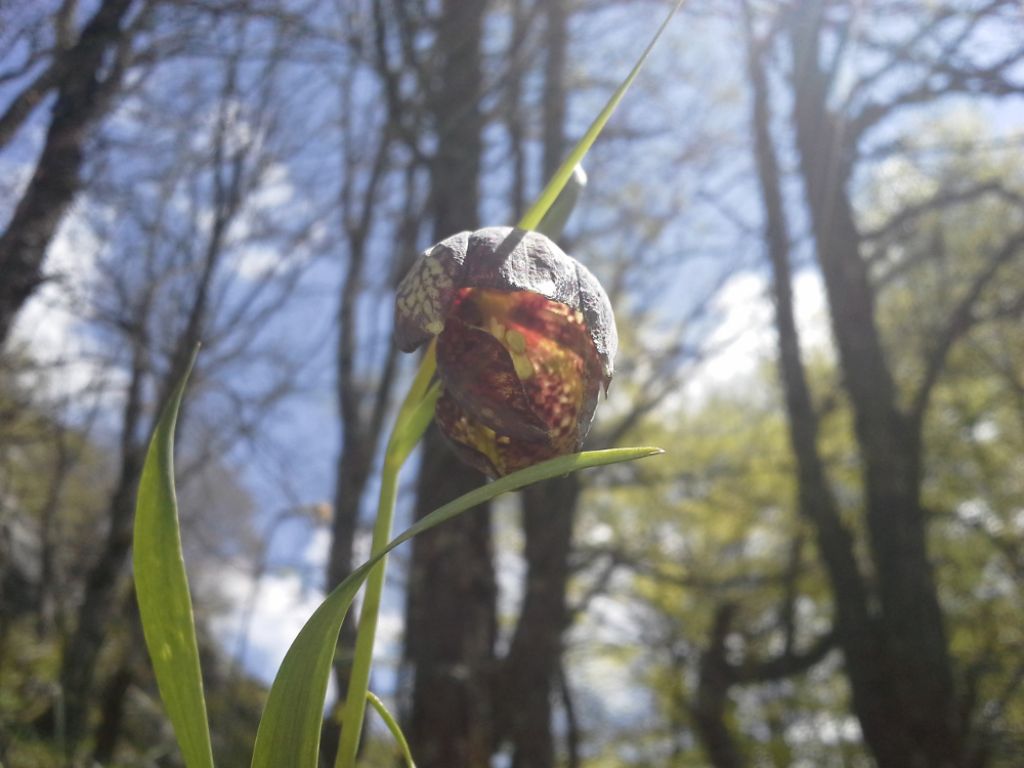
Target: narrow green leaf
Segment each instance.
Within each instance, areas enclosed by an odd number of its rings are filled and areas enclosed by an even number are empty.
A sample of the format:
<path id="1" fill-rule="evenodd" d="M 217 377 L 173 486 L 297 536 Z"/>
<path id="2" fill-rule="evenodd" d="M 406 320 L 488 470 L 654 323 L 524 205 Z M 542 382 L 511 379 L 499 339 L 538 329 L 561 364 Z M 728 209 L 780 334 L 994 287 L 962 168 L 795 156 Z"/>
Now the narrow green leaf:
<path id="1" fill-rule="evenodd" d="M 182 553 L 174 482 L 173 451 L 175 427 L 185 387 L 196 356 L 194 352 L 187 371 L 163 411 L 149 446 L 138 491 L 134 532 L 133 557 L 135 586 L 146 643 L 156 676 L 160 695 L 172 724 L 186 765 L 190 768 L 212 768 L 213 760 L 190 594 Z"/>
<path id="2" fill-rule="evenodd" d="M 328 681 L 341 624 L 356 594 L 372 567 L 369 562 L 356 570 L 337 587 L 317 609 L 306 623 L 290 647 L 274 680 L 258 729 L 252 762 L 253 768 L 279 768 L 286 766 L 314 768 L 317 764 L 321 722 Z"/>
<path id="3" fill-rule="evenodd" d="M 662 449 L 654 447 L 628 447 L 578 453 L 555 458 L 518 471 L 486 484 L 433 511 L 390 542 L 383 555 L 417 535 L 499 495 L 551 478 L 566 475 L 579 470 L 635 460 L 663 453 Z"/>
<path id="4" fill-rule="evenodd" d="M 273 683 L 258 731 L 252 765 L 256 768 L 279 768 L 283 766 L 313 768 L 317 766 L 322 713 L 331 667 L 342 622 L 359 588 L 375 564 L 395 548 L 415 536 L 499 495 L 547 479 L 582 469 L 634 460 L 662 453 L 660 448 L 642 447 L 585 452 L 556 458 L 519 471 L 478 488 L 435 510 L 393 540 L 378 554 L 347 577 L 323 602 L 304 626 L 289 649 Z"/>
<path id="5" fill-rule="evenodd" d="M 396 419 L 396 424 L 403 424 L 408 414 L 416 409 L 427 395 L 436 370 L 436 337 L 431 340 L 422 357 L 414 379 L 400 407 Z"/>
<path id="6" fill-rule="evenodd" d="M 535 229 L 553 240 L 558 241 L 561 237 L 566 224 L 577 203 L 580 196 L 587 183 L 587 177 L 582 165 L 576 165 L 568 181 Z"/>
<path id="7" fill-rule="evenodd" d="M 435 406 L 442 392 L 440 381 L 435 381 L 433 385 L 425 392 L 417 405 L 405 413 L 403 419 L 397 423 L 388 447 L 388 456 L 394 466 L 401 467 L 415 448 L 430 422 L 434 418 Z"/>
<path id="8" fill-rule="evenodd" d="M 643 65 L 670 21 L 685 0 L 676 0 L 668 15 L 626 78 L 618 87 L 583 136 L 570 152 L 567 158 L 556 171 L 538 198 L 527 212 L 522 217 L 517 226 L 522 229 L 537 229 L 545 214 L 549 210 L 572 175 L 575 168 L 582 160 L 599 135 L 640 71 Z"/>
<path id="9" fill-rule="evenodd" d="M 396 742 L 404 758 L 407 768 L 415 768 L 415 764 L 406 739 L 397 722 L 379 698 L 371 692 L 367 690 L 367 699 L 377 712 L 388 728 Z"/>

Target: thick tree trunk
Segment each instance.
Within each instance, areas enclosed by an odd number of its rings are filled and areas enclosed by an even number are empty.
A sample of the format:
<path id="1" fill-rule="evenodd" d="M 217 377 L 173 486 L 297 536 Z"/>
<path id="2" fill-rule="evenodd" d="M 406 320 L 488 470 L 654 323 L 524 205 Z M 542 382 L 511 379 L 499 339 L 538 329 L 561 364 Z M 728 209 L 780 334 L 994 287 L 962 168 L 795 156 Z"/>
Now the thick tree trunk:
<path id="1" fill-rule="evenodd" d="M 94 763 L 101 766 L 109 764 L 113 760 L 123 733 L 124 719 L 131 687 L 136 683 L 140 667 L 145 668 L 149 661 L 145 659 L 145 641 L 135 592 L 132 588 L 126 595 L 122 613 L 127 618 L 129 635 L 120 652 L 119 662 L 114 673 L 107 681 L 99 698 L 99 720 L 95 729 L 92 759 Z"/>
<path id="2" fill-rule="evenodd" d="M 853 539 L 843 523 L 817 446 L 818 424 L 802 360 L 793 304 L 788 228 L 782 195 L 780 173 L 770 129 L 769 95 L 762 54 L 747 17 L 748 75 L 751 87 L 751 128 L 759 186 L 764 207 L 765 242 L 772 267 L 772 287 L 777 335 L 779 373 L 787 412 L 790 443 L 797 466 L 798 507 L 801 514 L 814 525 L 818 546 L 835 598 L 835 620 L 838 642 L 842 646 L 856 713 L 860 720 L 865 739 L 879 759 L 898 760 L 905 750 L 895 744 L 900 712 L 895 706 L 889 678 L 884 674 L 877 629 L 869 613 L 869 595 L 854 554 Z"/>
<path id="3" fill-rule="evenodd" d="M 493 736 L 491 691 L 496 592 L 492 561 L 490 512 L 484 508 L 458 518 L 413 540 L 406 622 L 406 657 L 414 671 L 407 737 L 420 768 L 475 768 L 489 763 Z M 482 149 L 482 118 L 479 104 L 482 86 L 481 49 L 485 3 L 444 0 L 439 21 L 435 49 L 439 59 L 438 90 L 429 96 L 429 108 L 436 127 L 438 144 L 431 170 L 431 203 L 435 240 L 477 226 L 478 190 Z M 458 462 L 435 427 L 429 429 L 423 443 L 423 460 L 417 485 L 416 519 L 484 482 L 483 477 Z"/>
<path id="4" fill-rule="evenodd" d="M 896 696 L 888 715 L 901 715 L 886 727 L 884 750 L 875 752 L 881 765 L 938 767 L 958 764 L 961 744 L 951 666 L 944 624 L 927 549 L 924 517 L 920 502 L 920 440 L 898 408 L 894 382 L 885 359 L 874 314 L 874 300 L 860 246 L 845 170 L 851 149 L 844 145 L 841 125 L 828 106 L 828 74 L 822 71 L 819 59 L 823 9 L 820 0 L 804 0 L 793 13 L 789 31 L 793 58 L 794 118 L 799 162 L 820 264 L 825 283 L 844 382 L 854 412 L 856 437 L 861 457 L 865 508 L 880 609 L 878 620 L 881 637 L 878 672 Z"/>
<path id="5" fill-rule="evenodd" d="M 92 759 L 96 765 L 106 765 L 112 760 L 121 736 L 127 695 L 134 680 L 134 670 L 129 663 L 123 663 L 117 670 L 107 683 L 100 698 L 100 720 L 96 732 Z"/>
<path id="6" fill-rule="evenodd" d="M 5 341 L 17 312 L 42 281 L 42 266 L 46 251 L 67 209 L 78 190 L 84 145 L 89 129 L 101 113 L 120 76 L 120 66 L 110 64 L 111 55 L 124 39 L 123 23 L 134 0 L 105 0 L 85 27 L 74 48 L 59 54 L 62 62 L 56 100 L 45 142 L 34 173 L 5 230 L 0 236 L 0 273 L 5 277 L 0 283 L 0 345 Z"/>
<path id="7" fill-rule="evenodd" d="M 716 611 L 708 646 L 702 653 L 699 665 L 697 691 L 690 711 L 698 737 L 710 763 L 715 768 L 742 768 L 746 763 L 738 745 L 726 723 L 729 690 L 734 681 L 733 671 L 727 660 L 725 643 L 734 611 L 734 606 L 722 605 Z"/>
<path id="8" fill-rule="evenodd" d="M 490 515 L 478 509 L 413 539 L 409 577 L 405 655 L 415 674 L 407 735 L 418 766 L 425 768 L 474 768 L 489 764 L 493 740 L 491 690 L 496 623 L 495 614 L 496 588 L 492 564 Z M 417 487 L 416 518 L 482 484 L 484 478 L 457 464 L 439 432 L 432 425 L 424 441 L 422 466 Z"/>
<path id="9" fill-rule="evenodd" d="M 576 507 L 580 490 L 578 478 L 572 475 L 529 487 L 522 493 L 522 513 L 525 538 L 526 581 L 522 607 L 508 655 L 502 662 L 502 672 L 497 695 L 500 721 L 511 744 L 514 768 L 551 768 L 555 763 L 555 747 L 552 726 L 552 702 L 562 651 L 562 637 L 568 623 L 566 596 L 569 577 L 569 558 Z"/>

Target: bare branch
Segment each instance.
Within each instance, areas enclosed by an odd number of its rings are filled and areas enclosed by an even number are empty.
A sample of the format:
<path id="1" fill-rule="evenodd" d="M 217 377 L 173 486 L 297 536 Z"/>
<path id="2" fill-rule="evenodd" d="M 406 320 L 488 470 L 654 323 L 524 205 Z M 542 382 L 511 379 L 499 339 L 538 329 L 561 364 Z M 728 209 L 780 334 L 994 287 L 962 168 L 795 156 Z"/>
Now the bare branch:
<path id="1" fill-rule="evenodd" d="M 943 329 L 937 334 L 935 343 L 925 359 L 925 370 L 922 380 L 912 398 L 909 413 L 909 423 L 915 434 L 919 434 L 932 392 L 944 368 L 949 354 L 956 341 L 968 332 L 975 324 L 975 308 L 985 290 L 998 274 L 1003 266 L 1022 253 L 1024 246 L 1024 230 L 1009 238 L 991 258 L 986 266 L 975 278 L 963 298 L 950 314 Z"/>

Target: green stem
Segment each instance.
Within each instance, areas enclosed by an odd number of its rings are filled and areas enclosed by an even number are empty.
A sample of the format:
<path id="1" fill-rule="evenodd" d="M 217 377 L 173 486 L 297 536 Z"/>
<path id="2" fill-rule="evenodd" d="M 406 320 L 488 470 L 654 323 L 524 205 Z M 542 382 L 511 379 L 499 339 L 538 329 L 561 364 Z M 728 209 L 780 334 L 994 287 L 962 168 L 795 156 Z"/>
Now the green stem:
<path id="1" fill-rule="evenodd" d="M 439 390 L 429 386 L 436 366 L 435 347 L 432 343 L 424 356 L 415 379 L 400 409 L 388 442 L 381 474 L 381 486 L 371 546 L 371 556 L 378 554 L 390 540 L 396 498 L 399 471 L 429 423 L 429 418 L 423 418 L 424 410 L 429 407 L 431 412 Z M 354 658 L 342 715 L 342 728 L 334 768 L 354 768 L 364 718 L 376 631 L 386 572 L 386 557 L 372 570 L 367 580 L 358 628 Z"/>
<path id="2" fill-rule="evenodd" d="M 407 768 L 416 768 L 409 746 L 397 722 L 386 708 L 381 700 L 371 692 L 367 691 L 367 700 L 373 706 L 392 734 L 401 752 Z"/>
<path id="3" fill-rule="evenodd" d="M 366 692 L 368 688 L 376 629 L 385 576 L 386 557 L 376 566 L 368 577 L 361 611 L 353 665 L 350 676 L 347 696 L 343 711 L 341 738 L 334 768 L 350 768 L 354 766 L 365 712 Z M 372 553 L 377 554 L 390 539 L 397 488 L 398 471 L 401 467 L 386 459 L 382 470 L 381 487 L 377 515 L 372 538 Z"/>

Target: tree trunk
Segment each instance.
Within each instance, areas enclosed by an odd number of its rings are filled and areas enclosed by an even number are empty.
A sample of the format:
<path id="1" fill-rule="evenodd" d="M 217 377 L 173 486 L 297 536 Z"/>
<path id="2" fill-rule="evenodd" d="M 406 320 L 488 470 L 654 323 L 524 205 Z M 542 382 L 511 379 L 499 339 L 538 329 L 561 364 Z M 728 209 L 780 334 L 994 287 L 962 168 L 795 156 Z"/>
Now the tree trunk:
<path id="1" fill-rule="evenodd" d="M 60 677 L 65 706 L 67 749 L 71 754 L 85 730 L 91 701 L 96 665 L 109 621 L 118 603 L 116 592 L 131 547 L 135 497 L 144 458 L 144 448 L 137 438 L 142 414 L 144 381 L 146 374 L 145 341 L 137 338 L 133 355 L 132 372 L 122 417 L 121 462 L 118 479 L 109 507 L 109 527 L 102 552 L 88 573 L 77 624 L 64 649 Z"/>
<path id="2" fill-rule="evenodd" d="M 496 592 L 492 561 L 490 511 L 477 509 L 413 540 L 408 592 L 405 654 L 414 671 L 407 735 L 420 768 L 474 768 L 489 764 L 492 741 L 491 694 Z M 437 148 L 431 169 L 431 204 L 435 241 L 459 231 L 476 228 L 483 127 L 480 106 L 482 83 L 481 44 L 485 3 L 444 0 L 438 25 L 435 49 L 439 61 L 438 90 L 428 96 L 430 113 L 437 130 Z M 424 437 L 422 463 L 417 485 L 416 519 L 484 482 L 483 477 L 459 462 L 433 425 Z"/>
<path id="3" fill-rule="evenodd" d="M 777 335 L 779 374 L 784 394 L 791 448 L 797 465 L 797 502 L 801 515 L 814 525 L 819 550 L 835 599 L 835 626 L 844 655 L 854 705 L 865 739 L 879 760 L 898 760 L 905 750 L 895 744 L 900 712 L 895 707 L 889 678 L 883 673 L 878 632 L 869 612 L 869 594 L 855 557 L 852 536 L 844 525 L 817 446 L 818 424 L 802 360 L 793 304 L 788 225 L 784 208 L 779 167 L 770 130 L 769 90 L 764 71 L 764 59 L 746 16 L 747 65 L 751 88 L 751 128 L 759 186 L 764 207 L 765 240 L 772 268 L 772 287 Z"/>
<path id="4" fill-rule="evenodd" d="M 569 577 L 569 560 L 575 511 L 580 490 L 578 477 L 571 475 L 526 488 L 522 494 L 522 513 L 525 538 L 526 581 L 522 607 L 508 655 L 502 662 L 502 673 L 497 696 L 499 718 L 512 747 L 513 768 L 551 768 L 555 763 L 555 750 L 552 726 L 552 701 L 562 650 L 562 637 L 568 623 L 566 596 Z"/>
<path id="5" fill-rule="evenodd" d="M 134 588 L 127 592 L 122 612 L 128 622 L 128 640 L 120 650 L 121 655 L 116 670 L 105 685 L 99 701 L 100 716 L 95 732 L 92 760 L 96 764 L 103 766 L 112 761 L 123 733 L 124 717 L 130 688 L 135 684 L 140 665 L 149 664 L 145 657 L 145 639 Z"/>
<path id="6" fill-rule="evenodd" d="M 42 281 L 42 266 L 46 251 L 67 209 L 78 190 L 84 145 L 88 130 L 101 113 L 120 76 L 120 66 L 110 66 L 110 54 L 122 43 L 124 34 L 122 24 L 132 4 L 132 0 L 105 0 L 83 30 L 78 43 L 70 50 L 57 55 L 64 58 L 56 99 L 44 146 L 33 175 L 6 228 L 0 237 L 0 273 L 5 277 L 0 283 L 0 346 L 6 340 L 16 313 Z M 102 78 L 105 69 L 111 70 Z"/>
<path id="7" fill-rule="evenodd" d="M 726 656 L 726 641 L 736 606 L 720 605 L 716 611 L 708 646 L 701 654 L 699 666 L 697 690 L 691 712 L 696 732 L 710 764 L 716 768 L 741 768 L 747 764 L 726 722 L 729 690 L 734 681 L 732 670 Z"/>
<path id="8" fill-rule="evenodd" d="M 829 74 L 821 70 L 820 55 L 823 12 L 821 0 L 804 0 L 792 15 L 789 30 L 793 61 L 794 119 L 799 163 L 819 261 L 823 274 L 844 383 L 854 412 L 855 433 L 862 462 L 864 501 L 879 607 L 878 625 L 881 639 L 876 674 L 892 690 L 895 698 L 885 716 L 900 715 L 899 720 L 890 720 L 872 745 L 880 765 L 936 767 L 958 764 L 961 744 L 951 667 L 944 624 L 927 549 L 924 517 L 920 502 L 920 442 L 898 407 L 894 382 L 885 359 L 874 315 L 874 298 L 863 259 L 853 209 L 846 187 L 849 147 L 844 144 L 840 121 L 828 108 Z"/>
<path id="9" fill-rule="evenodd" d="M 490 514 L 477 509 L 413 539 L 409 577 L 405 657 L 413 667 L 414 681 L 407 735 L 418 766 L 422 768 L 474 768 L 489 764 L 493 740 L 490 691 L 496 623 L 495 613 L 496 587 L 492 565 Z M 456 462 L 435 425 L 430 427 L 423 443 L 423 462 L 417 486 L 416 519 L 446 502 L 481 485 L 483 478 Z"/>

